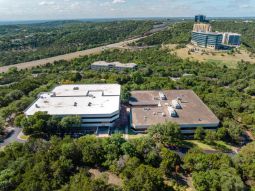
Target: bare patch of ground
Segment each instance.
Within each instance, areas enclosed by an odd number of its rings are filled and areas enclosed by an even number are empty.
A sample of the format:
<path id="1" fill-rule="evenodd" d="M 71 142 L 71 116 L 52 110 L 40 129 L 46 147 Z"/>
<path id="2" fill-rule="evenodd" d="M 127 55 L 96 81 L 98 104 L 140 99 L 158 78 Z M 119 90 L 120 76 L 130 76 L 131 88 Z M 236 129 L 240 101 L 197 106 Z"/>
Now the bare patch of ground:
<path id="1" fill-rule="evenodd" d="M 89 172 L 96 178 L 100 178 L 106 176 L 108 177 L 108 184 L 116 185 L 117 186 L 121 187 L 123 184 L 122 179 L 120 178 L 116 175 L 112 173 L 107 171 L 101 172 L 100 170 L 96 169 L 90 169 Z"/>
<path id="2" fill-rule="evenodd" d="M 174 52 L 181 58 L 185 59 L 189 58 L 189 59 L 198 61 L 202 62 L 207 61 L 211 61 L 225 65 L 229 67 L 236 67 L 237 63 L 243 60 L 244 61 L 249 62 L 254 64 L 255 62 L 255 58 L 251 57 L 249 52 L 247 50 L 241 49 L 240 48 L 240 53 L 234 53 L 233 55 L 229 54 L 226 52 L 214 52 L 210 50 L 209 50 L 204 53 L 200 51 L 192 52 L 190 52 L 190 49 L 193 47 L 189 47 L 189 44 L 187 47 L 178 49 L 175 47 L 178 45 L 174 44 L 166 44 L 168 45 L 164 45 L 163 48 L 168 48 L 168 49 L 173 51 Z"/>

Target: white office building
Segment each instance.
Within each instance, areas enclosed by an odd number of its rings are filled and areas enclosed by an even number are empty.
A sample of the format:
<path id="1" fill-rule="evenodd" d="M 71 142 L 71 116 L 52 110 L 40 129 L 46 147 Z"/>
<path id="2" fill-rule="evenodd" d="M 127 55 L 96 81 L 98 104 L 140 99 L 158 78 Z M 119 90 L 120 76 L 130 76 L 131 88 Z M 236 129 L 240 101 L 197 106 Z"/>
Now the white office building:
<path id="1" fill-rule="evenodd" d="M 63 85 L 55 87 L 51 92 L 42 93 L 38 95 L 38 99 L 28 107 L 25 111 L 25 115 L 29 116 L 33 115 L 37 112 L 47 112 L 49 115 L 62 117 L 67 116 L 80 116 L 82 120 L 82 127 L 94 128 L 101 127 L 110 127 L 114 126 L 116 120 L 119 119 L 120 111 L 120 98 L 121 86 L 117 84 L 95 84 L 91 85 Z"/>
<path id="2" fill-rule="evenodd" d="M 137 65 L 134 63 L 125 63 L 125 64 L 118 62 L 108 62 L 102 61 L 98 61 L 91 64 L 91 69 L 94 70 L 114 70 L 119 71 L 128 70 L 132 70 L 136 69 Z"/>

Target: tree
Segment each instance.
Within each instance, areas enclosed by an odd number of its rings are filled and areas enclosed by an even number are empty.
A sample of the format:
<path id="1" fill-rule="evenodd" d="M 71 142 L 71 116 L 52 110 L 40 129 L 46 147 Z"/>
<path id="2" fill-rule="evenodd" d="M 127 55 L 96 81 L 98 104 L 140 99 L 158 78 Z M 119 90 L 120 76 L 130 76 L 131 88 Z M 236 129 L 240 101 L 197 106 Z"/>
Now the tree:
<path id="1" fill-rule="evenodd" d="M 160 143 L 167 146 L 174 145 L 178 145 L 180 144 L 181 136 L 181 131 L 179 125 L 176 124 L 171 122 L 167 122 L 167 123 L 155 125 L 150 127 L 148 130 L 148 133 L 151 138 L 152 136 L 152 140 L 153 138 L 155 142 Z"/>
<path id="2" fill-rule="evenodd" d="M 121 100 L 123 103 L 127 103 L 128 102 L 131 95 L 130 91 L 127 87 L 123 87 L 121 91 Z"/>
<path id="3" fill-rule="evenodd" d="M 227 167 L 232 167 L 233 165 L 231 158 L 228 155 L 224 154 L 207 154 L 203 153 L 203 151 L 197 148 L 193 148 L 195 149 L 190 149 L 187 154 L 186 153 L 183 159 L 183 168 L 187 170 L 189 172 L 194 172 L 205 171 L 215 169 L 219 169 Z"/>
<path id="4" fill-rule="evenodd" d="M 60 122 L 60 125 L 66 130 L 72 130 L 72 128 L 79 128 L 81 125 L 81 118 L 78 116 L 66 116 L 62 118 Z"/>
<path id="5" fill-rule="evenodd" d="M 217 136 L 215 131 L 211 130 L 206 130 L 205 133 L 205 141 L 210 144 L 214 143 L 215 140 L 217 140 Z"/>
<path id="6" fill-rule="evenodd" d="M 14 125 L 18 127 L 21 127 L 21 122 L 25 117 L 25 115 L 23 114 L 19 114 L 21 115 L 16 116 L 14 121 Z"/>
<path id="7" fill-rule="evenodd" d="M 231 191 L 233 190 L 240 191 L 244 190 L 245 186 L 237 172 L 234 168 L 224 168 L 219 170 L 215 170 L 215 169 L 203 172 L 204 171 L 192 173 L 192 177 L 193 181 L 196 190 L 201 191 L 214 190 Z"/>
<path id="8" fill-rule="evenodd" d="M 132 175 L 132 178 L 128 179 L 127 178 L 124 182 L 124 186 L 123 186 L 125 191 L 153 191 L 158 190 L 156 191 L 164 190 L 164 181 L 161 172 L 157 169 L 150 166 L 144 165 L 140 165 L 139 167 L 135 169 Z"/>
<path id="9" fill-rule="evenodd" d="M 38 112 L 33 115 L 34 116 L 24 117 L 20 122 L 22 128 L 23 126 L 23 131 L 26 135 L 30 135 L 39 136 L 45 133 L 50 133 L 50 128 L 48 128 L 47 123 L 47 121 L 52 117 L 47 114 L 48 113 L 42 112 Z"/>
<path id="10" fill-rule="evenodd" d="M 253 143 L 250 143 L 241 149 L 241 150 L 237 156 L 235 160 L 236 165 L 240 168 L 239 169 L 242 173 L 243 179 L 246 180 L 252 180 L 253 182 L 251 186 L 255 187 L 255 150 L 255 142 L 251 142 Z"/>
<path id="11" fill-rule="evenodd" d="M 204 136 L 205 132 L 203 127 L 197 127 L 194 134 L 194 139 L 201 140 L 205 139 L 204 138 Z"/>
<path id="12" fill-rule="evenodd" d="M 137 139 L 132 140 L 128 141 L 135 146 L 136 153 L 136 157 L 137 157 L 146 164 L 151 165 L 155 167 L 157 167 L 160 165 L 161 159 L 159 155 L 160 149 L 156 143 L 155 143 L 151 137 L 148 136 Z"/>
<path id="13" fill-rule="evenodd" d="M 77 145 L 78 149 L 82 151 L 82 158 L 85 165 L 89 165 L 94 166 L 99 165 L 103 162 L 105 154 L 103 146 L 102 140 L 97 138 L 96 137 L 91 135 L 87 135 L 87 136 L 82 137 L 77 140 Z"/>
<path id="14" fill-rule="evenodd" d="M 105 166 L 109 167 L 113 162 L 114 160 L 119 159 L 119 158 L 122 154 L 122 150 L 121 148 L 123 143 L 125 143 L 125 140 L 121 134 L 114 134 L 109 138 L 104 140 L 103 147 L 105 153 L 105 157 L 106 161 L 104 162 L 104 166 Z"/>
<path id="15" fill-rule="evenodd" d="M 221 140 L 225 140 L 227 136 L 227 129 L 223 127 L 216 130 L 218 131 L 216 133 L 217 139 Z"/>
<path id="16" fill-rule="evenodd" d="M 5 121 L 4 120 L 1 116 L 0 119 L 0 134 L 3 134 L 4 130 Z"/>
<path id="17" fill-rule="evenodd" d="M 171 176 L 174 171 L 175 173 L 177 166 L 181 166 L 181 160 L 178 154 L 165 148 L 162 148 L 161 153 L 162 161 L 160 165 L 160 168 L 165 175 L 167 176 Z"/>

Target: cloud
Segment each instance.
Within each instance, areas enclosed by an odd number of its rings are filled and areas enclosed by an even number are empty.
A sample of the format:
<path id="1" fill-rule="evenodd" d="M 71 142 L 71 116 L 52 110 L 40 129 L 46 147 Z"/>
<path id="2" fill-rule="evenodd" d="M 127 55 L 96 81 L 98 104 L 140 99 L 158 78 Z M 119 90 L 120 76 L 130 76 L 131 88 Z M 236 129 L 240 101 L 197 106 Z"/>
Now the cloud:
<path id="1" fill-rule="evenodd" d="M 66 19 L 89 18 L 100 18 L 131 17 L 172 17 L 193 16 L 199 13 L 205 14 L 209 17 L 234 16 L 255 16 L 255 0 L 213 0 L 215 1 L 209 0 L 0 0 L 0 20 L 19 20 L 42 19 Z"/>
<path id="2" fill-rule="evenodd" d="M 49 6 L 57 4 L 53 1 L 42 1 L 38 3 L 40 4 L 38 5 L 43 6 Z"/>
<path id="3" fill-rule="evenodd" d="M 112 2 L 113 4 L 126 3 L 126 0 L 113 0 Z"/>

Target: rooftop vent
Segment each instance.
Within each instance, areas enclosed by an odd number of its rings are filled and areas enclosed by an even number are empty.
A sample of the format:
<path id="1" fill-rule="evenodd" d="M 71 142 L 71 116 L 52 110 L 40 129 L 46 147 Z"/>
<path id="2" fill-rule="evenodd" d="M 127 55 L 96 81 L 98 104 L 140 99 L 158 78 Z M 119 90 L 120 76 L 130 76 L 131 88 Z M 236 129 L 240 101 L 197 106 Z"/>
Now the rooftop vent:
<path id="1" fill-rule="evenodd" d="M 174 108 L 170 107 L 168 107 L 168 110 L 171 117 L 178 117 L 178 115 Z"/>
<path id="2" fill-rule="evenodd" d="M 88 106 L 91 107 L 92 105 L 91 101 L 90 103 L 89 101 Z"/>
<path id="3" fill-rule="evenodd" d="M 77 102 L 74 102 L 74 106 L 77 107 Z"/>
<path id="4" fill-rule="evenodd" d="M 73 90 L 79 90 L 79 87 L 74 87 Z"/>
<path id="5" fill-rule="evenodd" d="M 172 100 L 172 106 L 176 109 L 182 109 L 181 104 L 180 106 L 179 100 Z"/>
<path id="6" fill-rule="evenodd" d="M 56 97 L 56 93 L 54 91 L 51 95 L 51 97 Z"/>
<path id="7" fill-rule="evenodd" d="M 160 93 L 159 91 L 159 96 L 161 100 L 167 100 L 167 98 L 165 94 L 161 91 Z"/>

